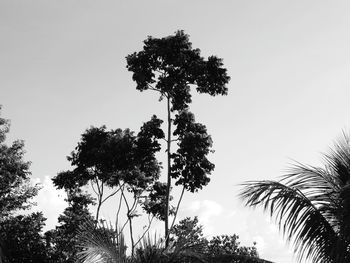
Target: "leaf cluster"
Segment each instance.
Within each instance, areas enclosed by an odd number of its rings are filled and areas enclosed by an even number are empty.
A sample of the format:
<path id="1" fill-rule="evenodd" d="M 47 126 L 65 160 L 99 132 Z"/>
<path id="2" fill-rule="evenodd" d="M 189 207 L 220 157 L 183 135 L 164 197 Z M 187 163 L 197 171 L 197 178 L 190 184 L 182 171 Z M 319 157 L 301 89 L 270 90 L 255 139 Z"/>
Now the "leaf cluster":
<path id="1" fill-rule="evenodd" d="M 233 255 L 231 254 L 253 257 L 258 257 L 258 255 L 257 250 L 255 246 L 248 247 L 244 246 L 241 246 L 239 241 L 239 236 L 234 234 L 235 235 L 227 235 L 215 236 L 210 240 L 208 244 L 207 253 L 214 256 L 229 255 Z"/>
<path id="2" fill-rule="evenodd" d="M 153 215 L 159 219 L 159 220 L 163 220 L 165 219 L 166 209 L 166 190 L 167 188 L 166 183 L 161 183 L 163 182 L 156 181 L 148 190 L 148 195 L 144 201 L 142 205 L 144 210 L 149 214 Z"/>
<path id="3" fill-rule="evenodd" d="M 75 150 L 68 159 L 75 168 L 74 170 L 60 173 L 53 180 L 57 187 L 68 189 L 85 185 L 92 180 L 97 179 L 111 187 L 117 186 L 123 181 L 129 185 L 129 190 L 134 191 L 145 188 L 149 183 L 159 177 L 159 173 L 160 165 L 155 157 L 156 152 L 160 149 L 159 139 L 164 137 L 163 131 L 159 128 L 161 121 L 154 115 L 151 120 L 143 125 L 139 133 L 135 136 L 133 132 L 128 129 L 124 130 L 119 129 L 107 131 L 105 126 L 99 127 L 91 127 L 82 135 L 81 140 Z"/>
<path id="4" fill-rule="evenodd" d="M 215 165 L 206 158 L 210 151 L 212 144 L 211 136 L 207 134 L 207 130 L 205 125 L 195 122 L 194 115 L 190 112 L 185 110 L 177 114 L 174 123 L 176 128 L 173 134 L 178 137 L 178 148 L 176 152 L 172 154 L 173 162 L 171 169 L 172 173 L 171 174 L 174 179 L 177 179 L 175 185 L 182 185 L 189 191 L 194 192 L 201 188 L 209 183 L 210 179 L 208 176 L 214 169 Z"/>

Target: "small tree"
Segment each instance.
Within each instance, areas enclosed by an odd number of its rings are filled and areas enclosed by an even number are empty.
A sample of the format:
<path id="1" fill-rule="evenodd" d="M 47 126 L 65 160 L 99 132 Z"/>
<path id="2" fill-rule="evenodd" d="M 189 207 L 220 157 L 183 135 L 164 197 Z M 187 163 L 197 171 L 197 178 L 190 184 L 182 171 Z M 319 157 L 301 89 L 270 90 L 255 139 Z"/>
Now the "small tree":
<path id="1" fill-rule="evenodd" d="M 204 253 L 208 244 L 208 240 L 204 237 L 203 232 L 203 226 L 199 224 L 197 216 L 192 219 L 189 217 L 183 218 L 185 219 L 180 220 L 178 224 L 175 224 L 171 230 L 171 238 L 176 244 L 180 244 L 183 246 L 188 246 L 194 248 L 200 249 L 202 253 Z"/>
<path id="2" fill-rule="evenodd" d="M 252 247 L 241 246 L 240 244 L 238 235 L 228 235 L 214 236 L 209 240 L 203 236 L 203 226 L 199 224 L 197 216 L 193 218 L 187 217 L 183 219 L 171 229 L 171 239 L 174 243 L 174 247 L 180 247 L 184 250 L 188 250 L 198 255 L 202 255 L 202 258 L 207 258 L 211 262 L 265 262 L 260 260 L 254 243 Z"/>
<path id="3" fill-rule="evenodd" d="M 78 261 L 77 253 L 80 251 L 78 245 L 78 232 L 82 223 L 89 221 L 93 222 L 93 217 L 88 210 L 88 206 L 93 203 L 92 198 L 87 194 L 82 192 L 80 188 L 73 189 L 66 189 L 67 193 L 67 197 L 66 199 L 68 206 L 58 218 L 59 225 L 54 229 L 46 232 L 45 235 L 48 249 L 50 256 L 52 262 L 61 263 L 74 263 Z"/>
<path id="4" fill-rule="evenodd" d="M 96 221 L 98 221 L 100 209 L 102 205 L 105 201 L 119 192 L 119 203 L 116 214 L 116 221 L 115 228 L 118 228 L 119 213 L 122 201 L 123 201 L 126 207 L 127 220 L 122 228 L 128 223 L 129 227 L 131 242 L 131 249 L 132 253 L 139 240 L 135 242 L 133 236 L 133 219 L 138 216 L 137 209 L 141 203 L 146 212 L 153 216 L 160 217 L 164 214 L 164 205 L 159 205 L 164 198 L 160 195 L 162 187 L 156 183 L 159 177 L 160 165 L 155 157 L 156 152 L 160 151 L 160 145 L 158 140 L 164 137 L 164 132 L 160 129 L 161 121 L 154 115 L 149 122 L 144 123 L 137 135 L 128 129 L 124 130 L 119 129 L 107 131 L 105 126 L 98 128 L 92 127 L 83 134 L 81 140 L 75 150 L 68 159 L 75 168 L 73 170 L 59 173 L 53 180 L 55 185 L 60 188 L 70 189 L 91 184 L 92 188 L 96 195 L 97 201 Z M 105 188 L 111 189 L 111 193 L 106 195 Z M 131 200 L 127 197 L 127 193 L 132 196 Z M 151 224 L 152 220 L 148 222 Z"/>
<path id="5" fill-rule="evenodd" d="M 226 85 L 230 79 L 223 67 L 222 59 L 212 56 L 207 59 L 201 57 L 199 49 L 193 49 L 188 36 L 182 31 L 177 31 L 174 35 L 163 38 L 148 37 L 144 42 L 143 50 L 127 56 L 127 69 L 133 73 L 132 79 L 136 82 L 138 91 L 151 90 L 160 93 L 160 100 L 165 98 L 167 105 L 167 118 L 166 122 L 167 130 L 166 142 L 167 160 L 167 184 L 165 218 L 165 236 L 168 241 L 169 230 L 170 191 L 172 184 L 172 179 L 176 180 L 174 185 L 182 185 L 182 192 L 176 210 L 173 222 L 174 224 L 178 208 L 181 202 L 184 191 L 196 192 L 209 182 L 208 175 L 214 170 L 214 165 L 206 157 L 210 150 L 212 142 L 204 125 L 195 122 L 194 115 L 188 111 L 191 100 L 190 87 L 194 88 L 200 93 L 206 93 L 212 96 L 228 94 Z M 178 150 L 172 153 L 172 144 L 177 141 Z"/>

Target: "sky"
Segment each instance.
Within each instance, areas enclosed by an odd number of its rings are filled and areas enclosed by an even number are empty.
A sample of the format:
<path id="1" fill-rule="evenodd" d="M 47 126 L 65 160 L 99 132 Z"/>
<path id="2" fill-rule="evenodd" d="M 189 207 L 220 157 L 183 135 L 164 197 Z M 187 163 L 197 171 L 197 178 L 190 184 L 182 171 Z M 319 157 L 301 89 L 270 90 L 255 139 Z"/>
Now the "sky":
<path id="1" fill-rule="evenodd" d="M 248 1 L 164 0 L 137 1 L 105 0 L 0 0 L 0 103 L 3 108 L 0 116 L 11 120 L 11 131 L 7 140 L 21 139 L 25 140 L 26 159 L 32 162 L 31 168 L 33 181 L 42 183 L 43 188 L 36 199 L 38 206 L 48 219 L 48 227 L 54 227 L 58 215 L 65 209 L 64 193 L 55 190 L 50 179 L 59 172 L 70 168 L 66 157 L 74 149 L 82 133 L 91 126 L 106 125 L 108 129 L 125 128 L 136 130 L 154 114 L 164 118 L 166 105 L 152 92 L 138 92 L 126 67 L 125 56 L 142 49 L 142 41 L 148 36 L 165 37 L 182 28 L 189 35 L 194 48 L 200 48 L 203 56 L 217 55 L 222 58 L 231 78 L 228 96 L 214 98 L 204 95 L 194 95 L 191 110 L 196 116 L 196 120 L 206 125 L 213 139 L 215 152 L 209 158 L 216 166 L 209 185 L 196 194 L 186 193 L 179 214 L 180 218 L 197 215 L 204 226 L 204 235 L 238 234 L 243 245 L 251 245 L 255 240 L 261 257 L 276 262 L 289 263 L 296 262 L 292 255 L 292 248 L 286 244 L 278 230 L 263 211 L 244 207 L 238 196 L 241 183 L 251 180 L 277 179 L 286 172 L 294 160 L 317 166 L 322 164 L 322 153 L 327 152 L 336 138 L 349 129 L 350 43 L 350 3 L 346 1 L 319 1 L 252 0 Z M 108 216 L 108 206 L 102 211 Z"/>

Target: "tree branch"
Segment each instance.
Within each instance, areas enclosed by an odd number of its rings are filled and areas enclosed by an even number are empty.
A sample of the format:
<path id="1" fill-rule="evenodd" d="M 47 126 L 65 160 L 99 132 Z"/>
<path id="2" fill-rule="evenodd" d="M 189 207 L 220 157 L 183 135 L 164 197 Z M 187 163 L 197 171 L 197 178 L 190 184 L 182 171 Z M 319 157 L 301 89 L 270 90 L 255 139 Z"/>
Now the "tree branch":
<path id="1" fill-rule="evenodd" d="M 94 186 L 92 181 L 90 181 L 91 186 L 95 194 L 98 195 L 98 194 Z"/>
<path id="2" fill-rule="evenodd" d="M 151 226 L 152 222 L 154 218 L 154 214 L 151 218 L 150 220 L 150 215 L 148 215 L 148 224 L 147 228 L 143 233 L 140 238 L 139 238 L 135 244 L 136 247 L 138 243 L 142 240 L 145 235 L 149 230 Z"/>
<path id="3" fill-rule="evenodd" d="M 122 193 L 120 196 L 118 208 L 116 215 L 116 226 L 115 226 L 117 230 L 118 225 L 119 217 L 119 215 L 121 207 L 122 197 Z M 120 185 L 118 182 L 119 188 L 122 192 L 124 190 L 123 187 L 124 189 L 124 184 L 120 186 Z"/>
<path id="4" fill-rule="evenodd" d="M 149 89 L 154 91 L 161 92 L 160 90 L 155 88 L 149 84 L 147 84 L 148 88 Z"/>
<path id="5" fill-rule="evenodd" d="M 185 186 L 183 186 L 181 194 L 179 199 L 178 202 L 174 216 L 170 229 L 170 231 L 173 227 L 176 219 L 180 204 L 182 200 L 184 194 Z"/>
<path id="6" fill-rule="evenodd" d="M 106 197 L 102 200 L 102 204 L 108 199 L 116 194 L 120 191 L 120 188 L 118 188 L 118 189 Z"/>

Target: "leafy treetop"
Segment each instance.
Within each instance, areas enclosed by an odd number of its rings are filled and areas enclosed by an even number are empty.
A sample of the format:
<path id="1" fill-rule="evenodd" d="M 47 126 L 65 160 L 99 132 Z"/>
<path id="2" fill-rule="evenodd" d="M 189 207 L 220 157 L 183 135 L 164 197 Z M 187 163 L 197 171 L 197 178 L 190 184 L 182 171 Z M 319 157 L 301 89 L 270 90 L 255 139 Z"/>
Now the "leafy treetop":
<path id="1" fill-rule="evenodd" d="M 172 111 L 177 111 L 186 109 L 191 102 L 190 85 L 196 85 L 196 90 L 200 93 L 207 93 L 213 96 L 218 95 L 227 95 L 227 89 L 226 85 L 230 79 L 227 75 L 227 71 L 223 66 L 222 59 L 212 56 L 207 59 L 201 57 L 199 49 L 193 49 L 188 35 L 182 31 L 178 31 L 173 35 L 162 38 L 154 38 L 150 36 L 145 40 L 143 50 L 127 56 L 127 66 L 128 70 L 133 72 L 133 80 L 136 81 L 138 90 L 143 91 L 149 89 L 159 91 L 162 99 L 163 96 L 170 97 L 172 105 Z"/>

